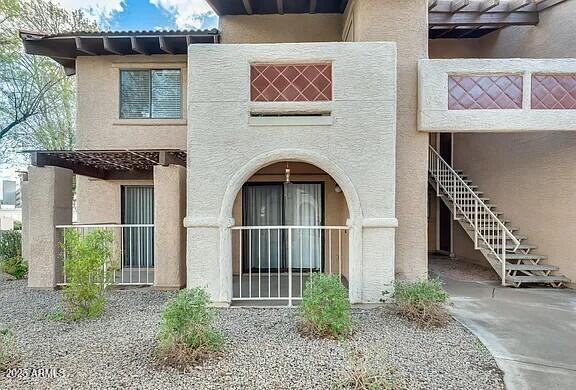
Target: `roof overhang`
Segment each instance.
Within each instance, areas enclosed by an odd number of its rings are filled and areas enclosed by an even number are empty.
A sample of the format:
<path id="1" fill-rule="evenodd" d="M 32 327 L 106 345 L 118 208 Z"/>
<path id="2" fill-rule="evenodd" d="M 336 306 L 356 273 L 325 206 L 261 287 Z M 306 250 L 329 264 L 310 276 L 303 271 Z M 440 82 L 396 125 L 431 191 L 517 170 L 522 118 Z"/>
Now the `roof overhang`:
<path id="1" fill-rule="evenodd" d="M 53 166 L 72 170 L 75 174 L 107 180 L 138 179 L 153 179 L 153 166 L 158 165 L 175 165 L 186 166 L 186 151 L 177 149 L 164 149 L 160 150 L 72 150 L 46 151 L 42 150 L 24 151 L 31 154 L 31 164 L 38 167 Z"/>
<path id="2" fill-rule="evenodd" d="M 122 55 L 187 54 L 187 45 L 199 43 L 219 43 L 219 30 L 187 31 L 101 32 L 78 32 L 53 35 L 26 31 L 19 31 L 26 53 L 50 57 L 62 65 L 66 70 L 67 74 L 74 74 L 76 58 L 80 56 Z"/>
<path id="3" fill-rule="evenodd" d="M 218 15 L 237 15 L 280 14 L 329 13 L 343 13 L 350 0 L 206 0 Z"/>

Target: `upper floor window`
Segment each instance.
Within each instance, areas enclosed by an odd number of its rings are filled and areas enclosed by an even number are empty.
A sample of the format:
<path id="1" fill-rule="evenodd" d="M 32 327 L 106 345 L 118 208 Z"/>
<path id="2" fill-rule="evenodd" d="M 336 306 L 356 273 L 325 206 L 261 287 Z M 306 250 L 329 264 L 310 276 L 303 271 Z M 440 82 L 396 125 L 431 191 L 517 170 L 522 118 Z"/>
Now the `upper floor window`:
<path id="1" fill-rule="evenodd" d="M 140 119 L 144 118 L 159 119 L 178 119 L 182 117 L 181 69 L 161 69 L 157 70 L 145 69 L 138 69 L 136 70 L 120 70 L 120 118 L 125 119 Z"/>

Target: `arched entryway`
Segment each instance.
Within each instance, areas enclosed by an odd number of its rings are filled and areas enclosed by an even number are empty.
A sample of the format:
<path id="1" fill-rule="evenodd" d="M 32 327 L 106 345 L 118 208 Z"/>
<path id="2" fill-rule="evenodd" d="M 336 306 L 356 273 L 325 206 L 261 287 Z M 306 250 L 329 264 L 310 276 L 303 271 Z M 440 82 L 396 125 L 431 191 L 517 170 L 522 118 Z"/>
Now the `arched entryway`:
<path id="1" fill-rule="evenodd" d="M 335 180 L 323 170 L 311 164 L 298 161 L 281 161 L 261 168 L 245 182 L 236 196 L 232 213 L 236 225 L 232 229 L 232 299 L 236 301 L 264 300 L 292 302 L 301 298 L 305 285 L 311 274 L 319 272 L 337 275 L 347 287 L 349 278 L 349 213 L 346 199 L 341 188 Z"/>

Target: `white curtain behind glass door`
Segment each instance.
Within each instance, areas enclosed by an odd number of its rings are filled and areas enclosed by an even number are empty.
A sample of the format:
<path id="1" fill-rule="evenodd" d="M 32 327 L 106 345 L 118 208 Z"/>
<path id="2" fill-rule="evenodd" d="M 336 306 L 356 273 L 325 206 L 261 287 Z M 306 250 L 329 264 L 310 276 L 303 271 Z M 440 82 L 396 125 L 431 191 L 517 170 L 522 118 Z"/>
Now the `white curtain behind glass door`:
<path id="1" fill-rule="evenodd" d="M 285 225 L 292 226 L 320 226 L 322 223 L 322 188 L 321 184 L 313 183 L 302 183 L 298 184 L 284 183 L 285 205 Z M 321 231 L 313 229 L 296 229 L 293 231 L 291 244 L 292 252 L 292 267 L 299 269 L 319 269 L 321 264 Z"/>

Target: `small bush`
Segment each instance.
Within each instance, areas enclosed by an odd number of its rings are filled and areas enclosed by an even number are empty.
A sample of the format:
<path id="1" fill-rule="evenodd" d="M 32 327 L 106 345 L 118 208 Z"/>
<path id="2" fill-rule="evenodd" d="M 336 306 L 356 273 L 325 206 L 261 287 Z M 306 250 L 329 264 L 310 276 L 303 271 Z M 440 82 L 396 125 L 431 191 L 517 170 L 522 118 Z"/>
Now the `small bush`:
<path id="1" fill-rule="evenodd" d="M 351 333 L 352 329 L 351 309 L 347 291 L 337 275 L 313 274 L 307 282 L 303 294 L 303 298 L 299 307 L 299 311 L 301 319 L 300 324 L 300 329 L 303 334 L 319 337 L 341 338 L 347 336 Z"/>
<path id="2" fill-rule="evenodd" d="M 224 341 L 223 335 L 214 328 L 215 310 L 209 307 L 210 300 L 206 291 L 200 288 L 194 288 L 181 291 L 167 303 L 162 315 L 161 329 L 158 337 L 159 341 L 158 352 L 161 362 L 170 366 L 183 368 L 199 362 L 211 356 L 220 351 Z"/>
<path id="3" fill-rule="evenodd" d="M 358 351 L 354 351 L 349 354 L 349 363 L 344 372 L 341 381 L 337 382 L 333 387 L 334 389 L 341 390 L 349 389 L 354 390 L 404 390 L 413 389 L 419 387 L 404 378 L 399 376 L 394 366 L 386 361 L 386 357 L 376 356 L 370 356 Z"/>
<path id="4" fill-rule="evenodd" d="M 425 326 L 442 326 L 448 323 L 450 318 L 444 305 L 448 298 L 448 294 L 443 290 L 441 281 L 436 278 L 431 280 L 412 282 L 407 282 L 403 281 L 395 283 L 394 301 L 393 306 L 396 313 L 403 317 L 415 322 L 420 325 Z"/>
<path id="5" fill-rule="evenodd" d="M 4 329 L 0 328 L 0 373 L 6 371 L 10 368 L 14 368 L 18 364 L 18 359 L 17 355 L 15 351 L 16 347 L 15 338 L 12 332 L 8 329 Z"/>
<path id="6" fill-rule="evenodd" d="M 10 275 L 17 279 L 21 279 L 25 277 L 28 269 L 27 263 L 22 258 L 22 250 L 21 231 L 12 230 L 10 231 L 0 231 L 0 271 Z"/>
<path id="7" fill-rule="evenodd" d="M 28 269 L 28 263 L 21 258 L 13 258 L 2 260 L 0 262 L 0 270 L 5 273 L 10 275 L 17 279 L 21 279 L 25 277 L 27 273 Z"/>
<path id="8" fill-rule="evenodd" d="M 66 276 L 66 284 L 63 291 L 63 313 L 65 318 L 72 320 L 97 317 L 102 314 L 106 302 L 105 295 L 112 278 L 113 266 L 112 256 L 113 234 L 110 230 L 102 229 L 97 229 L 82 235 L 75 229 L 67 229 L 64 234 L 64 240 L 62 247 L 67 259 L 64 264 L 64 272 Z"/>

